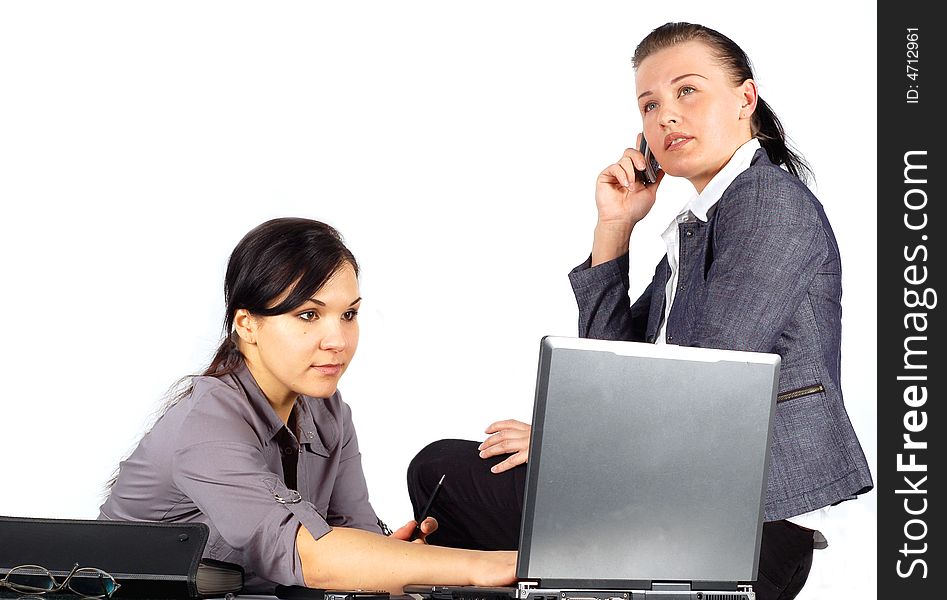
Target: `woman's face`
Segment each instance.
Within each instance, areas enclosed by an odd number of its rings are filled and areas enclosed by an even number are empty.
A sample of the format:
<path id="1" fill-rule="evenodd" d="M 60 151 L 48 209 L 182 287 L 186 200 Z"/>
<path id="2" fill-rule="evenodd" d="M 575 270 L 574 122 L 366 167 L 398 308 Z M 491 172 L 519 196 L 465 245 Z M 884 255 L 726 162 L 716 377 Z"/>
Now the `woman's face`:
<path id="1" fill-rule="evenodd" d="M 357 314 L 360 303 L 358 280 L 352 267 L 346 263 L 307 301 L 289 313 L 268 317 L 250 316 L 242 320 L 248 324 L 247 339 L 238 322 L 238 330 L 248 347 L 244 351 L 251 373 L 271 402 L 282 402 L 294 400 L 298 394 L 319 398 L 331 396 L 335 392 L 341 375 L 347 368 L 356 350 L 359 334 Z"/>
<path id="2" fill-rule="evenodd" d="M 656 52 L 640 63 L 635 74 L 638 102 L 644 126 L 644 134 L 653 153 L 664 171 L 671 175 L 687 178 L 699 193 L 732 156 L 736 149 L 752 137 L 751 116 L 756 104 L 756 85 L 751 79 L 734 88 L 730 76 L 714 59 L 708 46 L 701 42 L 691 41 Z"/>

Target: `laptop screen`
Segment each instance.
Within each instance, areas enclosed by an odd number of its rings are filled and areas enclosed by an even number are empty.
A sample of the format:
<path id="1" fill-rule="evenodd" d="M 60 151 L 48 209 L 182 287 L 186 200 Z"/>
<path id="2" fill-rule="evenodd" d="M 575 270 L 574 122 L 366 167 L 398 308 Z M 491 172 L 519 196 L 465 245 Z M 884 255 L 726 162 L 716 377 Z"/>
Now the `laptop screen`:
<path id="1" fill-rule="evenodd" d="M 649 584 L 653 581 L 751 581 L 756 577 L 772 423 L 780 362 L 778 355 L 610 341 L 546 337 L 541 346 L 517 577 L 536 581 L 579 582 L 590 588 L 595 581 Z"/>

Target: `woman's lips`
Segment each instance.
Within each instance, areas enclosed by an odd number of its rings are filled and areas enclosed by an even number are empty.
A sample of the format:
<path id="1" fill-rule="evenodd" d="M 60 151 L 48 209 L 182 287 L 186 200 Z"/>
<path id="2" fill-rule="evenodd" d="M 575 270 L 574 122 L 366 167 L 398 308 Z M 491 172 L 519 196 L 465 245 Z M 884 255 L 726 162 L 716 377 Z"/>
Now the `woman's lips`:
<path id="1" fill-rule="evenodd" d="M 316 370 L 322 374 L 328 376 L 334 376 L 339 374 L 341 370 L 341 364 L 325 364 L 321 365 L 313 365 L 312 368 Z"/>
<path id="2" fill-rule="evenodd" d="M 674 151 L 686 144 L 693 138 L 690 136 L 678 133 L 671 133 L 666 136 L 664 142 L 665 150 Z"/>

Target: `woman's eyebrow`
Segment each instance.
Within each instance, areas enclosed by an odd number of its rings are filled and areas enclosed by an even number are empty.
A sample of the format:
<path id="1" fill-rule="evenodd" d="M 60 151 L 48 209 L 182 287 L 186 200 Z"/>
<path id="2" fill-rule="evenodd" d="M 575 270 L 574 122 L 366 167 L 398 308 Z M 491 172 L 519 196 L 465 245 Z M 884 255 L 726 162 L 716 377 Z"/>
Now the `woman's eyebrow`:
<path id="1" fill-rule="evenodd" d="M 672 79 L 669 83 L 673 85 L 675 83 L 685 78 L 692 76 L 696 76 L 704 79 L 708 79 L 706 77 L 698 73 L 689 73 L 682 75 L 678 76 Z M 644 92 L 638 96 L 638 100 L 642 99 L 643 97 L 654 94 L 650 90 Z"/>
<path id="2" fill-rule="evenodd" d="M 315 298 L 309 298 L 308 301 L 323 307 L 327 306 L 325 303 Z M 358 298 L 352 301 L 348 306 L 352 306 L 358 303 L 362 300 L 362 297 L 358 297 Z"/>
<path id="3" fill-rule="evenodd" d="M 673 84 L 683 79 L 692 76 L 696 76 L 704 79 L 708 79 L 706 77 L 698 73 L 689 73 L 687 74 L 681 75 L 672 79 L 669 83 Z"/>

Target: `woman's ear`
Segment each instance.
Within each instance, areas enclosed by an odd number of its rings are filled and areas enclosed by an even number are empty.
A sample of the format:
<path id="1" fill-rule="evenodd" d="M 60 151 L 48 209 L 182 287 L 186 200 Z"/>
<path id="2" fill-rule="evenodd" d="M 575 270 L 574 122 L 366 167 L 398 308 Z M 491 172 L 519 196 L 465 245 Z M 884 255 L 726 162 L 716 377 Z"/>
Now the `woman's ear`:
<path id="1" fill-rule="evenodd" d="M 245 309 L 239 309 L 235 312 L 234 321 L 234 330 L 243 342 L 249 344 L 255 344 L 258 323 L 251 313 Z"/>
<path id="2" fill-rule="evenodd" d="M 740 114 L 740 119 L 747 119 L 752 118 L 756 108 L 758 100 L 758 90 L 756 82 L 752 79 L 746 79 L 740 87 L 739 92 L 742 103 Z"/>

